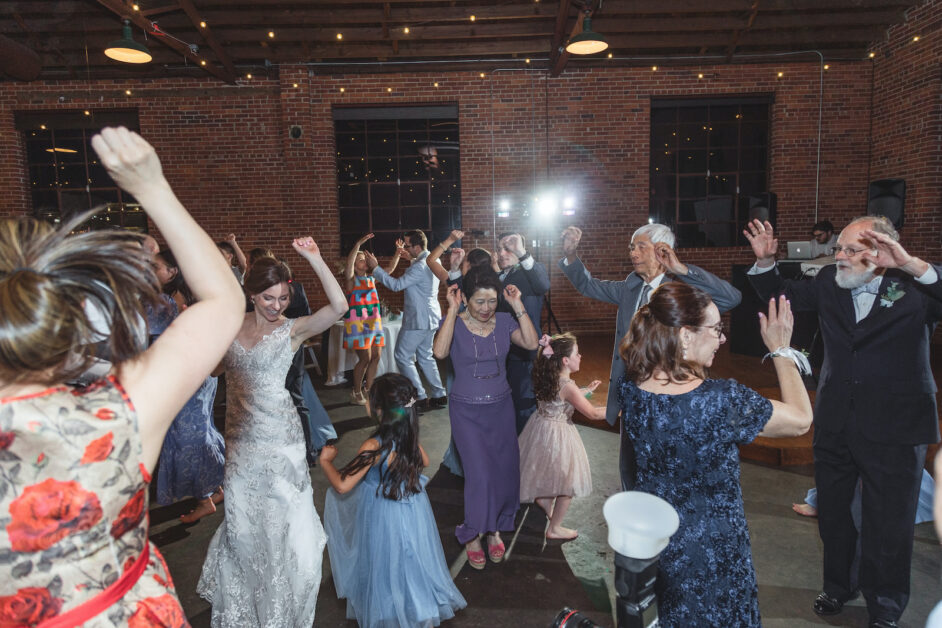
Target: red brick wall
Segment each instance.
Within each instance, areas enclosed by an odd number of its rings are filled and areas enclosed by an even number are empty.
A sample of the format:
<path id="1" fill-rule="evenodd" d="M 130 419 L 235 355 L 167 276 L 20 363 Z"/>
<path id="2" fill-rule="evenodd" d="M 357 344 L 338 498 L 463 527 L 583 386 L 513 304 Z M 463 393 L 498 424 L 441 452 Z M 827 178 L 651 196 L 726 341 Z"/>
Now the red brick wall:
<path id="1" fill-rule="evenodd" d="M 931 0 L 908 11 L 904 22 L 889 29 L 886 38 L 875 49 L 874 68 L 873 145 L 870 163 L 870 179 L 903 178 L 907 184 L 905 211 L 906 222 L 902 235 L 903 244 L 915 254 L 936 261 L 942 259 L 942 1 Z"/>
<path id="2" fill-rule="evenodd" d="M 13 111 L 138 106 L 142 133 L 157 147 L 169 180 L 185 204 L 214 238 L 235 231 L 244 247 L 269 246 L 293 264 L 316 306 L 323 302 L 310 270 L 301 268 L 289 242 L 296 235 L 312 233 L 328 259 L 340 263 L 331 106 L 345 104 L 458 103 L 460 121 L 463 226 L 487 230 L 490 235 L 466 244 L 493 247 L 493 233 L 516 228 L 545 244 L 537 253 L 553 271 L 553 309 L 565 329 L 611 329 L 615 308 L 580 298 L 554 267 L 560 252 L 555 237 L 565 221 L 547 222 L 515 215 L 509 219 L 494 218 L 495 200 L 508 196 L 516 205 L 547 185 L 554 185 L 577 198 L 577 213 L 571 221 L 585 229 L 583 255 L 588 266 L 601 278 L 622 279 L 631 269 L 626 250 L 632 231 L 648 220 L 647 184 L 650 98 L 668 96 L 772 93 L 774 97 L 771 145 L 771 190 L 777 193 L 780 240 L 805 239 L 814 220 L 818 155 L 818 110 L 822 108 L 818 218 L 841 224 L 865 210 L 867 180 L 890 175 L 892 168 L 877 168 L 881 161 L 899 162 L 899 171 L 923 173 L 910 182 L 912 201 L 934 225 L 914 247 L 926 253 L 938 253 L 939 147 L 915 129 L 921 152 L 913 156 L 891 136 L 875 133 L 871 160 L 870 118 L 872 73 L 876 67 L 875 113 L 888 117 L 908 101 L 909 90 L 896 91 L 891 76 L 906 75 L 925 104 L 906 109 L 910 126 L 925 118 L 934 88 L 938 139 L 938 27 L 934 36 L 935 74 L 926 58 L 911 59 L 897 50 L 889 61 L 833 62 L 823 76 L 815 58 L 760 64 L 651 68 L 571 69 L 553 79 L 541 72 L 495 71 L 482 78 L 475 72 L 310 76 L 304 66 L 282 66 L 278 76 L 228 86 L 209 80 L 115 81 L 0 84 L 1 216 L 29 211 L 21 141 L 13 127 Z M 728 278 L 730 265 L 751 260 L 748 248 L 682 249 L 679 257 Z M 937 24 L 939 11 L 935 0 L 909 18 Z M 293 123 L 303 127 L 302 138 L 290 140 L 287 130 Z M 924 192 L 935 176 L 935 201 Z M 383 297 L 395 306 L 402 301 L 386 292 Z"/>

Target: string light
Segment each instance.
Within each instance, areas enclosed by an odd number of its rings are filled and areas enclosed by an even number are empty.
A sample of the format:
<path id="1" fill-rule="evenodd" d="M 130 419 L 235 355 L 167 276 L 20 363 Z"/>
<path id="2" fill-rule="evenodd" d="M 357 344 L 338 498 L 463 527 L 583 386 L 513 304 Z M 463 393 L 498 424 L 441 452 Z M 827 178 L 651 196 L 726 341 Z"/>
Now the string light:
<path id="1" fill-rule="evenodd" d="M 392 88 L 391 87 L 387 87 L 387 92 L 390 93 L 392 92 Z"/>
<path id="2" fill-rule="evenodd" d="M 830 66 L 829 64 L 825 64 L 823 67 L 824 70 L 829 70 Z"/>
<path id="3" fill-rule="evenodd" d="M 438 88 L 439 87 L 439 83 L 438 82 L 434 82 L 434 87 Z"/>
<path id="4" fill-rule="evenodd" d="M 404 26 L 403 31 L 405 34 L 409 34 L 410 32 L 410 31 L 409 27 L 405 27 Z"/>
<path id="5" fill-rule="evenodd" d="M 780 78 L 782 78 L 784 76 L 784 72 L 781 72 L 781 71 L 777 73 L 777 77 Z"/>
<path id="6" fill-rule="evenodd" d="M 273 31 L 269 31 L 268 33 L 268 37 L 272 39 L 275 37 L 275 33 Z"/>
<path id="7" fill-rule="evenodd" d="M 528 58 L 526 58 L 525 61 L 526 64 L 530 64 L 531 60 Z"/>
<path id="8" fill-rule="evenodd" d="M 299 86 L 299 84 L 297 83 L 293 83 L 293 88 L 298 88 Z"/>
<path id="9" fill-rule="evenodd" d="M 250 80 L 253 78 L 251 73 L 247 73 L 249 74 L 246 74 L 246 78 Z"/>
<path id="10" fill-rule="evenodd" d="M 340 87 L 339 90 L 341 93 L 345 92 L 345 88 L 344 87 Z"/>
<path id="11" fill-rule="evenodd" d="M 912 39 L 913 42 L 917 42 L 920 40 L 920 36 L 918 35 L 914 35 Z"/>
<path id="12" fill-rule="evenodd" d="M 658 66 L 655 65 L 651 67 L 652 71 L 656 71 L 658 70 Z"/>
<path id="13" fill-rule="evenodd" d="M 486 74 L 482 72 L 479 76 L 481 77 L 479 78 L 485 78 Z"/>
<path id="14" fill-rule="evenodd" d="M 130 89 L 128 89 L 124 91 L 127 96 L 131 96 L 132 95 L 132 91 Z"/>
<path id="15" fill-rule="evenodd" d="M 199 25 L 200 25 L 201 28 L 206 28 L 207 25 L 205 21 L 201 21 Z"/>
<path id="16" fill-rule="evenodd" d="M 702 73 L 698 73 L 698 79 L 702 79 L 704 78 L 704 74 Z"/>
<path id="17" fill-rule="evenodd" d="M 337 40 L 342 40 L 343 36 L 341 32 L 340 34 L 339 31 L 336 35 Z"/>
<path id="18" fill-rule="evenodd" d="M 613 53 L 609 52 L 611 53 L 608 53 L 607 57 L 610 59 L 614 58 L 613 57 Z"/>
<path id="19" fill-rule="evenodd" d="M 205 60 L 201 60 L 200 62 L 201 66 L 206 66 L 206 62 Z"/>
<path id="20" fill-rule="evenodd" d="M 133 10 L 135 11 L 139 11 L 139 5 L 135 3 L 135 4 L 132 5 Z"/>
<path id="21" fill-rule="evenodd" d="M 470 17 L 470 21 L 472 22 L 476 21 L 476 17 L 475 15 L 471 15 Z"/>
<path id="22" fill-rule="evenodd" d="M 875 52 L 871 51 L 868 56 L 871 58 L 871 59 L 875 57 Z"/>
<path id="23" fill-rule="evenodd" d="M 84 115 L 88 116 L 90 115 L 90 111 L 88 110 L 84 110 Z"/>

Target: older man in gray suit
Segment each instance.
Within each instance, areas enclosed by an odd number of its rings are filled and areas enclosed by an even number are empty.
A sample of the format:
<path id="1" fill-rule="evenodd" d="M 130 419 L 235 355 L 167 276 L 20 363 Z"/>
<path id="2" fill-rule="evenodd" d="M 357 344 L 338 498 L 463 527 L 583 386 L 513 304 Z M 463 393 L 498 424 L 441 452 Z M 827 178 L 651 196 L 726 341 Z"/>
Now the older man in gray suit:
<path id="1" fill-rule="evenodd" d="M 398 370 L 413 383 L 418 393 L 419 408 L 446 405 L 446 393 L 432 353 L 432 341 L 441 319 L 441 311 L 438 299 L 439 280 L 428 267 L 426 260 L 429 254 L 426 235 L 419 229 L 404 233 L 405 250 L 412 259 L 411 265 L 401 277 L 394 278 L 379 266 L 375 257 L 367 251 L 366 259 L 372 275 L 389 289 L 395 291 L 405 291 L 403 320 L 394 355 Z M 416 360 L 432 390 L 430 402 L 422 383 L 416 365 Z"/>
<path id="2" fill-rule="evenodd" d="M 698 267 L 681 263 L 674 250 L 675 236 L 666 225 L 646 224 L 634 232 L 629 249 L 634 270 L 622 281 L 595 280 L 576 254 L 583 232 L 572 225 L 563 231 L 563 250 L 566 256 L 557 263 L 565 275 L 582 295 L 618 306 L 615 342 L 609 385 L 606 419 L 610 425 L 614 424 L 620 412 L 617 393 L 625 368 L 619 353 L 619 344 L 627 332 L 634 313 L 649 300 L 651 292 L 664 282 L 681 281 L 708 292 L 721 313 L 734 308 L 741 301 L 741 293 L 729 283 Z M 621 442 L 619 464 L 623 490 L 629 490 L 634 486 L 635 461 L 633 448 L 620 424 Z"/>

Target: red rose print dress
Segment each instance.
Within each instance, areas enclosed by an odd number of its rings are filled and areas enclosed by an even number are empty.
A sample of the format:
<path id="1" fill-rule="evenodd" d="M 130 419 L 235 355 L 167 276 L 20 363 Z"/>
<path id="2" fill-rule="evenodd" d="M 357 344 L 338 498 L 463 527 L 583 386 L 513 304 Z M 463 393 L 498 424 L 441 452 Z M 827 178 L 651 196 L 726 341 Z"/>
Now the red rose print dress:
<path id="1" fill-rule="evenodd" d="M 151 477 L 139 461 L 142 453 L 135 411 L 117 380 L 112 377 L 81 390 L 63 386 L 30 395 L 0 399 L 0 628 L 43 625 L 99 627 L 128 626 L 132 628 L 188 626 L 163 558 L 147 539 L 147 485 Z M 82 622 L 64 614 L 95 598 L 109 587 L 112 597 L 98 613 Z M 83 607 L 100 606 L 108 594 Z M 131 588 L 115 596 L 115 587 L 127 587 Z"/>

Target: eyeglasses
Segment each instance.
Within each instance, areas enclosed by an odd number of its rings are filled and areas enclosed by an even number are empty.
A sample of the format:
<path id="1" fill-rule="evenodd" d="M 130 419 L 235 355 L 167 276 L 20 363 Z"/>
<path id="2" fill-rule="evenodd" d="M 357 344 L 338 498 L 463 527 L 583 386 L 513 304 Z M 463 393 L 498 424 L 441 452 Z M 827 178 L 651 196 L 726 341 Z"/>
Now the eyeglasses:
<path id="1" fill-rule="evenodd" d="M 858 254 L 869 249 L 855 249 L 848 247 L 843 247 L 838 246 L 830 248 L 830 254 L 836 256 L 839 252 L 843 252 L 846 257 L 851 258 Z"/>
<path id="2" fill-rule="evenodd" d="M 710 329 L 714 331 L 717 338 L 721 337 L 727 333 L 727 329 L 725 323 L 721 322 L 715 325 L 705 326 L 698 326 L 698 328 L 705 329 Z"/>

